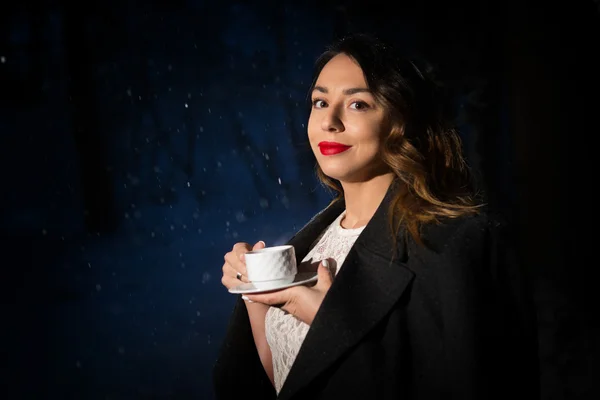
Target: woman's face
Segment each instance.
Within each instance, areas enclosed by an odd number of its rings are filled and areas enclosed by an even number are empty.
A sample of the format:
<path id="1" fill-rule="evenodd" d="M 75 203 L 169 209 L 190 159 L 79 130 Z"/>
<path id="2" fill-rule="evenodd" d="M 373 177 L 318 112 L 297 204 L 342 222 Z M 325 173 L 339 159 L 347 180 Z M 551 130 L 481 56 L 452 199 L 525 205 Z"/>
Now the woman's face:
<path id="1" fill-rule="evenodd" d="M 362 70 L 356 62 L 345 54 L 339 54 L 330 60 L 321 71 L 312 94 L 312 107 L 308 124 L 308 138 L 318 163 L 325 175 L 343 182 L 359 182 L 368 180 L 386 169 L 379 155 L 380 147 L 383 139 L 390 129 L 386 111 L 382 105 L 378 103 L 368 89 Z"/>

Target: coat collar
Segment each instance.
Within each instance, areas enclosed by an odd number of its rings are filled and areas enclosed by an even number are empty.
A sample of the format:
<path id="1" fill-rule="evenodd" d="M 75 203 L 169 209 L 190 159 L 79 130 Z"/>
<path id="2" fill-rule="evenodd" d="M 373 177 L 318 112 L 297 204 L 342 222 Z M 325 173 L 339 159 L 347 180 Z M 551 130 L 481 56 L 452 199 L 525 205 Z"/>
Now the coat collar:
<path id="1" fill-rule="evenodd" d="M 325 298 L 315 318 L 284 384 L 279 394 L 279 399 L 289 399 L 323 372 L 360 340 L 380 321 L 397 302 L 412 280 L 414 275 L 411 271 L 401 265 L 399 261 L 405 258 L 405 250 L 402 235 L 391 236 L 388 227 L 388 209 L 397 186 L 394 182 L 390 187 L 376 212 L 352 247 Z M 314 240 L 346 208 L 343 199 L 331 205 L 316 216 L 288 242 L 294 245 L 299 262 L 305 256 Z M 392 255 L 393 239 L 398 240 L 396 253 Z"/>

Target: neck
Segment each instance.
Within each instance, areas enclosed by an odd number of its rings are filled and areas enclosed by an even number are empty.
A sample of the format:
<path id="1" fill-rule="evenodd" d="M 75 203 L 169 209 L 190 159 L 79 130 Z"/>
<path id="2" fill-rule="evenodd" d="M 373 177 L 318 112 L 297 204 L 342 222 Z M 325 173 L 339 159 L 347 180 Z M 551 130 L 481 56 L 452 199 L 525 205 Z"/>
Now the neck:
<path id="1" fill-rule="evenodd" d="M 380 204 L 394 178 L 394 174 L 390 172 L 385 174 L 376 176 L 368 181 L 362 182 L 351 182 L 353 183 L 340 182 L 343 188 L 346 208 L 346 214 L 342 222 L 342 226 L 349 229 L 356 228 L 366 225 L 375 213 Z"/>

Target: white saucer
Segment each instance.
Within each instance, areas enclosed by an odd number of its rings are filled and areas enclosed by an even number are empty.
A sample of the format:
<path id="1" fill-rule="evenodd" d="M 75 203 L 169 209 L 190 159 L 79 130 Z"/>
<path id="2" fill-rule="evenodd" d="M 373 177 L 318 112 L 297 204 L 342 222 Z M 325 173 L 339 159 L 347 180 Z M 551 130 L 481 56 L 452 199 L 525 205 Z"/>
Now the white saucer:
<path id="1" fill-rule="evenodd" d="M 317 272 L 305 272 L 297 274 L 292 282 L 274 282 L 268 287 L 266 282 L 261 283 L 261 288 L 257 288 L 253 283 L 245 283 L 230 289 L 229 288 L 229 292 L 233 294 L 252 294 L 265 292 L 283 289 L 290 287 L 301 285 L 307 283 L 317 280 Z"/>

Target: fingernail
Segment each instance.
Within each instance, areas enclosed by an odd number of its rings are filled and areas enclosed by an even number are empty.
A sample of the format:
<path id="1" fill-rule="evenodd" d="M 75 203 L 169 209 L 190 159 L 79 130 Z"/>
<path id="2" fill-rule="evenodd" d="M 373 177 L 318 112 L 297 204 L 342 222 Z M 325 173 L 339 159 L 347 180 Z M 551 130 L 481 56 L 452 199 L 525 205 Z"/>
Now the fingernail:
<path id="1" fill-rule="evenodd" d="M 266 243 L 264 241 L 260 240 L 259 243 L 262 243 L 264 247 L 266 247 Z"/>
<path id="2" fill-rule="evenodd" d="M 249 302 L 250 303 L 254 303 L 253 301 L 249 300 L 250 299 L 246 296 L 241 296 L 241 298 L 245 301 Z"/>
<path id="3" fill-rule="evenodd" d="M 329 268 L 329 264 L 328 260 L 324 259 L 321 263 L 323 267 L 328 268 Z"/>

